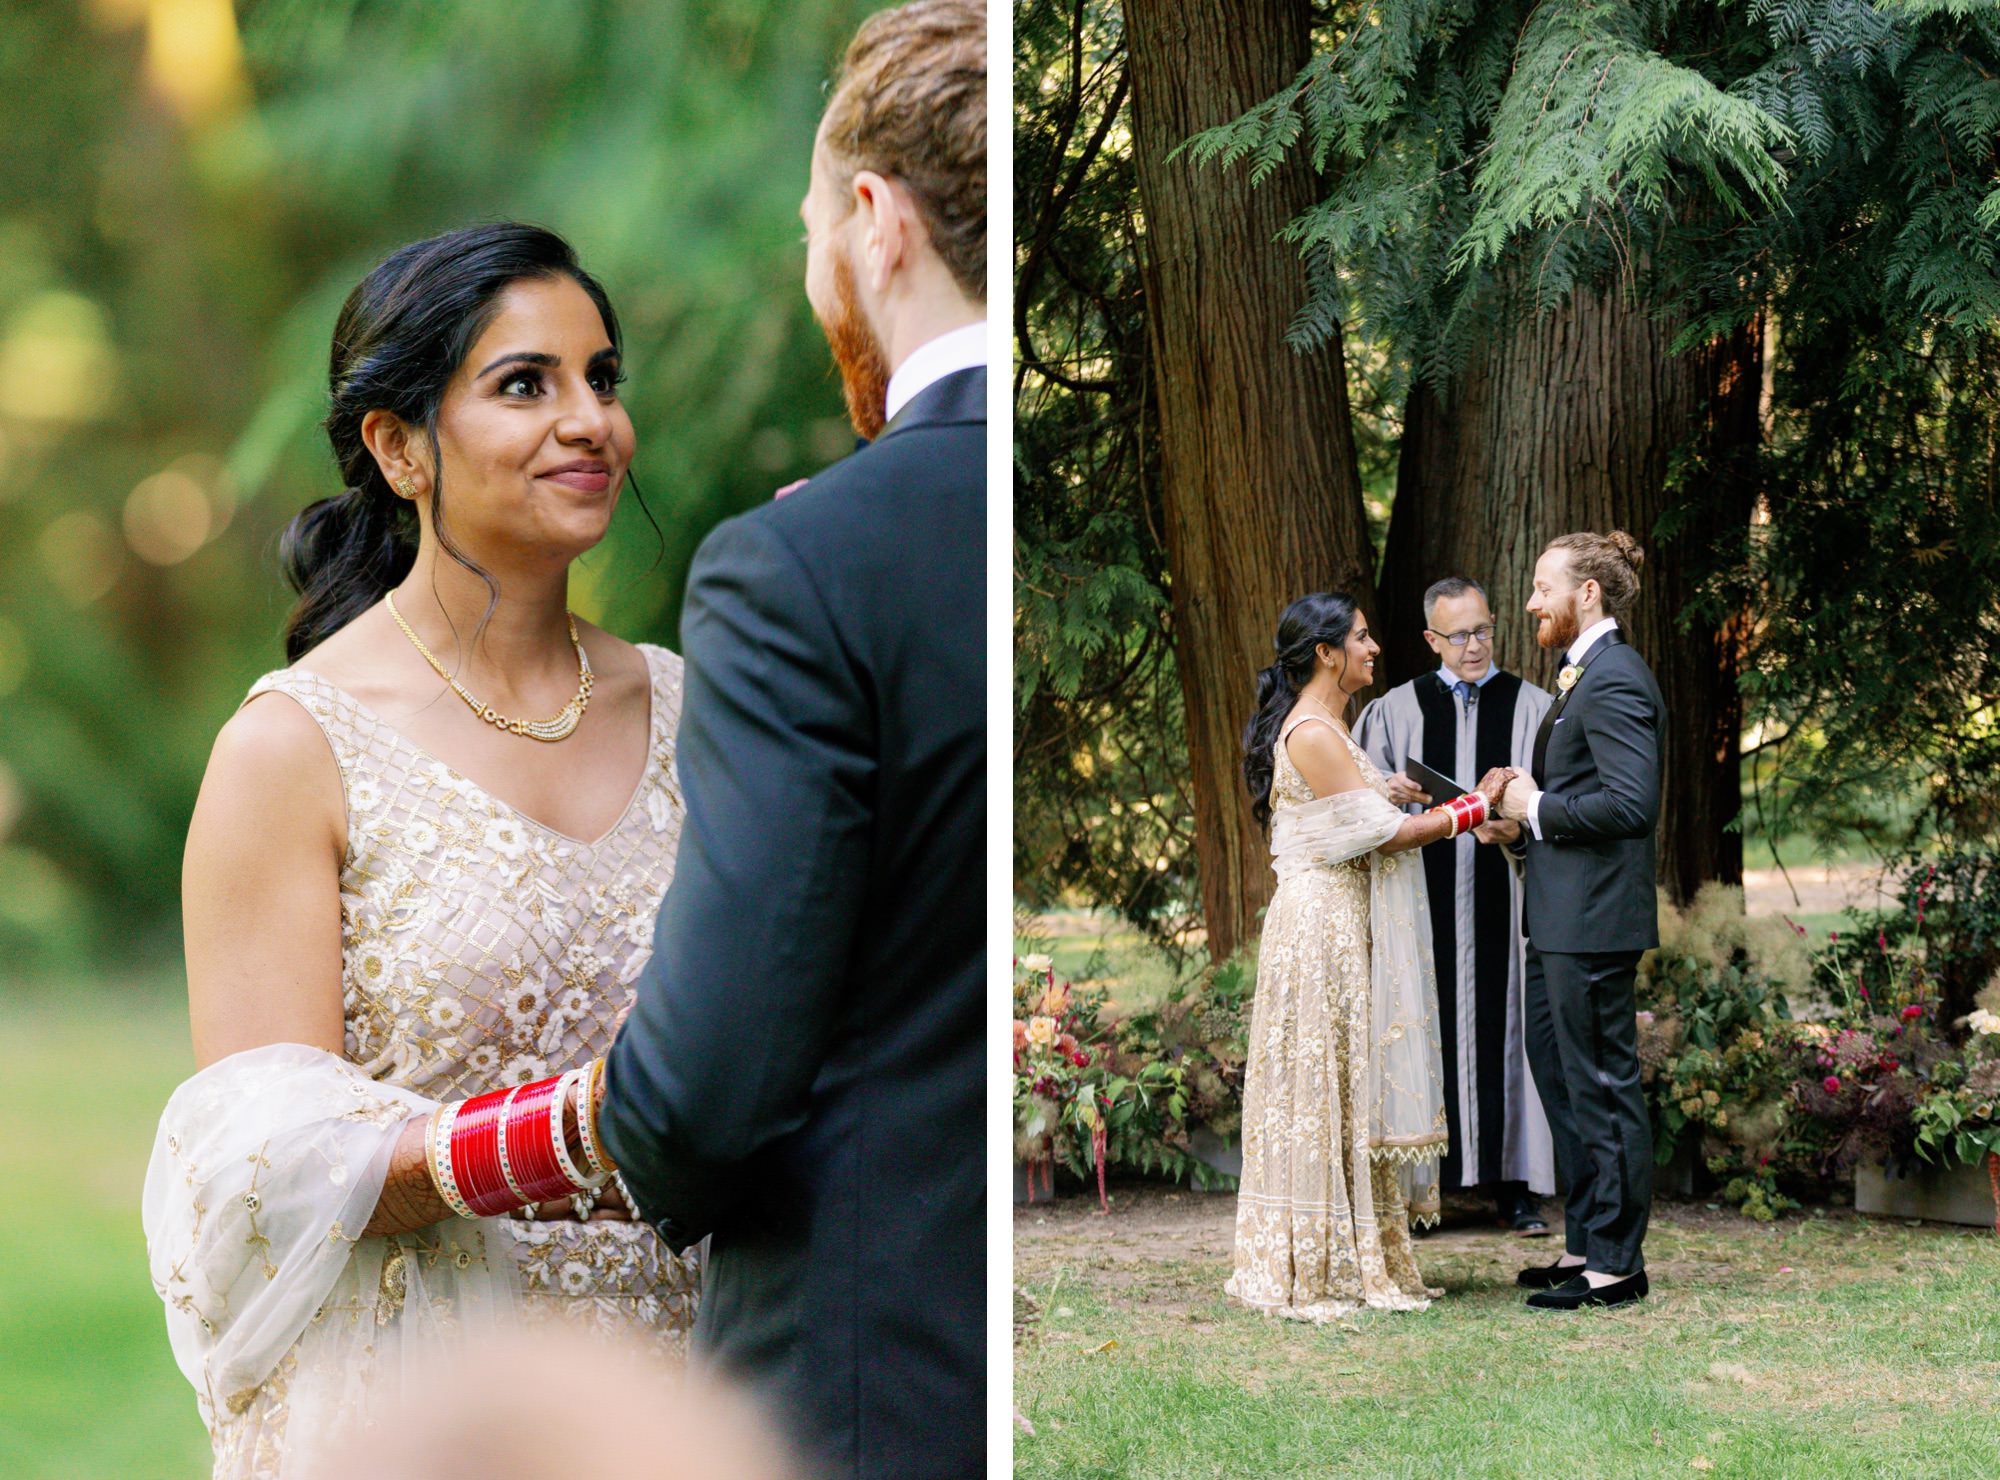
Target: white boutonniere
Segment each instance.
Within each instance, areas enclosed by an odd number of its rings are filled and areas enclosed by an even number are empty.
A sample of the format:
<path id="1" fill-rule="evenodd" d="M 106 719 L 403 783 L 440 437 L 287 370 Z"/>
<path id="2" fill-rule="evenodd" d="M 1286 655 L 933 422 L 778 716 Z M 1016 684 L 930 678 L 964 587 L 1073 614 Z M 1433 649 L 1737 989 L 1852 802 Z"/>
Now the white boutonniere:
<path id="1" fill-rule="evenodd" d="M 1564 665 L 1558 676 L 1558 684 L 1559 690 L 1565 693 L 1574 686 L 1581 674 L 1581 667 L 1575 664 Z"/>

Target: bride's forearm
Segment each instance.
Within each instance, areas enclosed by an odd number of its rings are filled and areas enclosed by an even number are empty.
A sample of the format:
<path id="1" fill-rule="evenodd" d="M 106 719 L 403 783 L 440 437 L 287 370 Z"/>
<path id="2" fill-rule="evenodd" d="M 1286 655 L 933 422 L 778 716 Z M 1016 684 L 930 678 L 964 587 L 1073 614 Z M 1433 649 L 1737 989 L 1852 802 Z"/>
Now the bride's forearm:
<path id="1" fill-rule="evenodd" d="M 1379 847 L 1378 851 L 1386 855 L 1409 851 L 1453 836 L 1454 823 L 1445 813 L 1428 811 L 1408 818 L 1401 825 L 1397 833 Z"/>

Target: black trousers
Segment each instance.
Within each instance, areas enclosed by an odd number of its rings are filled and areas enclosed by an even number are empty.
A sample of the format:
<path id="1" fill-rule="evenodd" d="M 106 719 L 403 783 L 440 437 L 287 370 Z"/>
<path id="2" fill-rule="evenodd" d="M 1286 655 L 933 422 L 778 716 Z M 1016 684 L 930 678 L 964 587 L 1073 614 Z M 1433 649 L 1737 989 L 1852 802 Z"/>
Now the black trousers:
<path id="1" fill-rule="evenodd" d="M 1590 1270 L 1627 1276 L 1643 1268 L 1642 1244 L 1651 1204 L 1653 1141 L 1637 1060 L 1634 983 L 1640 951 L 1594 954 L 1544 953 L 1528 946 L 1524 992 L 1526 1046 L 1531 1070 L 1551 1129 L 1554 1152 L 1565 1186 L 1566 1252 L 1584 1257 Z"/>

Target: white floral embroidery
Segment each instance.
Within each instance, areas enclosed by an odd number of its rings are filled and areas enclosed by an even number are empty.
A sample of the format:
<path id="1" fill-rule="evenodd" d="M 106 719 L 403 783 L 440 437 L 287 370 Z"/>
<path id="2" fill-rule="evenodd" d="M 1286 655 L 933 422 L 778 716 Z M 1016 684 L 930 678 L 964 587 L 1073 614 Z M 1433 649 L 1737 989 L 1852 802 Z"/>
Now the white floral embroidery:
<path id="1" fill-rule="evenodd" d="M 363 774 L 353 777 L 348 788 L 348 804 L 351 811 L 357 814 L 371 814 L 379 810 L 384 802 L 384 795 L 378 782 L 373 777 Z"/>
<path id="2" fill-rule="evenodd" d="M 437 828 L 427 821 L 418 818 L 407 825 L 403 833 L 403 842 L 406 848 L 417 854 L 429 854 L 439 846 L 439 834 Z"/>
<path id="3" fill-rule="evenodd" d="M 654 832 L 665 832 L 673 820 L 673 810 L 663 790 L 656 788 L 647 796 L 647 810 Z"/>
<path id="4" fill-rule="evenodd" d="M 519 820 L 505 816 L 492 819 L 487 825 L 483 841 L 485 846 L 503 858 L 511 861 L 520 859 L 528 852 L 529 841 Z"/>
<path id="5" fill-rule="evenodd" d="M 432 1026 L 443 1032 L 453 1032 L 465 1023 L 465 1014 L 462 1004 L 454 998 L 440 997 L 433 1000 L 426 1009 L 425 1016 Z"/>

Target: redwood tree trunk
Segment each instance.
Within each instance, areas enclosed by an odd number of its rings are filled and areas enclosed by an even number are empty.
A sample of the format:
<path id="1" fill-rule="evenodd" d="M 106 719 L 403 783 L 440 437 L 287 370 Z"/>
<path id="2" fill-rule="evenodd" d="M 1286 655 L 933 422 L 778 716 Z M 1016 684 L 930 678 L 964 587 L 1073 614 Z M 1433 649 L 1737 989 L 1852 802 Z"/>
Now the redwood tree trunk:
<path id="1" fill-rule="evenodd" d="M 1725 830 L 1740 808 L 1736 628 L 1680 627 L 1679 616 L 1695 594 L 1697 563 L 1718 530 L 1747 528 L 1754 497 L 1741 454 L 1755 447 L 1762 343 L 1758 327 L 1679 356 L 1668 353 L 1676 331 L 1616 288 L 1578 292 L 1546 316 L 1523 311 L 1444 391 L 1420 385 L 1410 395 L 1383 572 L 1385 663 L 1390 683 L 1404 681 L 1436 662 L 1421 641 L 1421 594 L 1446 573 L 1469 576 L 1487 587 L 1499 626 L 1499 663 L 1552 691 L 1557 658 L 1538 649 L 1525 609 L 1535 561 L 1550 538 L 1570 531 L 1626 529 L 1646 550 L 1638 602 L 1626 625 L 1629 638 L 1655 671 L 1668 705 L 1659 864 L 1660 882 L 1681 902 L 1707 880 L 1741 882 L 1742 836 Z M 1676 532 L 1658 528 L 1670 502 L 1668 472 L 1677 455 L 1687 458 L 1704 515 Z"/>
<path id="2" fill-rule="evenodd" d="M 1370 603 L 1372 570 L 1339 341 L 1303 356 L 1284 343 L 1285 324 L 1307 291 L 1298 254 L 1276 241 L 1280 228 L 1318 198 L 1303 149 L 1254 187 L 1246 171 L 1197 166 L 1172 152 L 1197 131 L 1233 118 L 1278 90 L 1308 60 L 1311 7 L 1305 0 L 1126 0 L 1124 11 L 1132 88 L 1135 160 L 1145 225 L 1144 258 L 1160 422 L 1163 537 L 1169 563 L 1176 659 L 1184 694 L 1201 891 L 1211 957 L 1224 960 L 1252 936 L 1271 887 L 1267 848 L 1240 778 L 1240 734 L 1250 712 L 1254 672 L 1272 662 L 1276 621 L 1285 604 L 1308 591 L 1340 589 Z"/>

